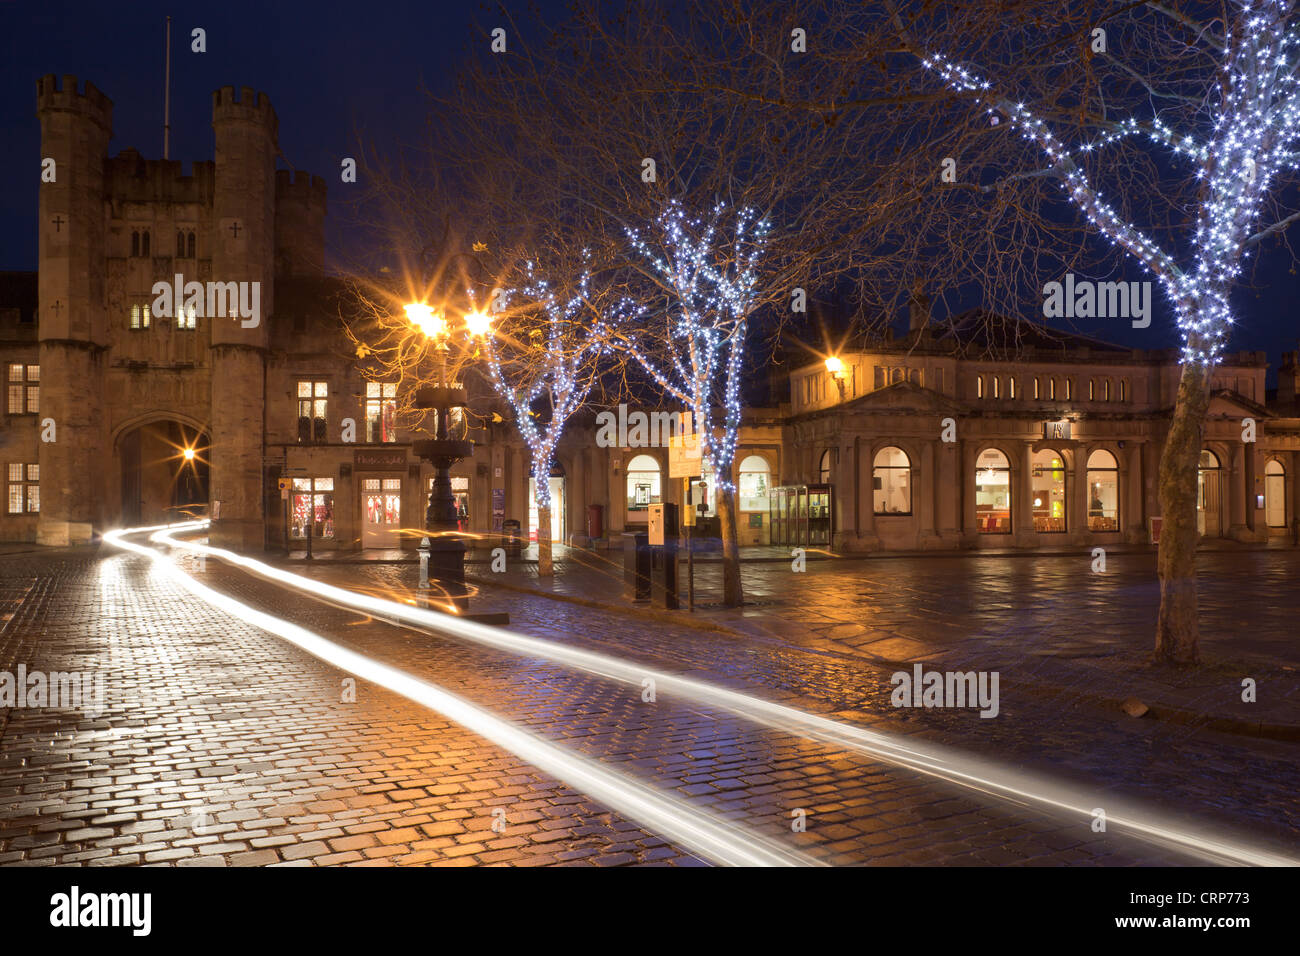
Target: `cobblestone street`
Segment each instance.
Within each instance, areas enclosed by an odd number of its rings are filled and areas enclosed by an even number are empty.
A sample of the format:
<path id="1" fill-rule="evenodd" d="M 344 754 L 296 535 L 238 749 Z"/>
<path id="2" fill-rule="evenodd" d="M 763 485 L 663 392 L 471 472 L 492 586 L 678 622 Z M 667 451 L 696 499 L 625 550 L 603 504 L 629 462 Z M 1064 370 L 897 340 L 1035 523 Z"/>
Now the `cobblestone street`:
<path id="1" fill-rule="evenodd" d="M 350 703 L 345 674 L 195 598 L 137 556 L 102 550 L 0 558 L 6 604 L 0 669 L 107 671 L 107 705 L 99 717 L 54 708 L 7 710 L 0 741 L 0 863 L 157 863 L 181 865 L 699 863 L 690 853 L 416 703 L 360 680 Z M 212 560 L 182 563 L 209 586 L 453 692 L 571 749 L 825 862 L 984 864 L 1147 863 L 1194 862 L 1185 855 L 1120 834 L 1092 833 L 1085 819 L 1065 819 L 747 722 L 730 714 L 662 696 L 652 703 L 621 682 L 375 620 L 307 598 Z M 1022 766 L 1048 767 L 1104 806 L 1106 793 L 1139 797 L 1181 818 L 1212 822 L 1293 852 L 1296 846 L 1294 745 L 1097 716 L 1083 709 L 1005 694 L 999 719 L 982 721 L 974 711 L 899 711 L 890 707 L 887 675 L 829 635 L 741 640 L 732 635 L 644 621 L 496 588 L 476 598 L 476 609 L 509 608 L 516 630 L 587 646 L 873 728 L 940 739 Z M 310 573 L 378 590 L 407 589 L 413 569 L 403 565 L 312 567 Z M 807 831 L 794 834 L 789 821 L 799 809 L 806 813 Z"/>

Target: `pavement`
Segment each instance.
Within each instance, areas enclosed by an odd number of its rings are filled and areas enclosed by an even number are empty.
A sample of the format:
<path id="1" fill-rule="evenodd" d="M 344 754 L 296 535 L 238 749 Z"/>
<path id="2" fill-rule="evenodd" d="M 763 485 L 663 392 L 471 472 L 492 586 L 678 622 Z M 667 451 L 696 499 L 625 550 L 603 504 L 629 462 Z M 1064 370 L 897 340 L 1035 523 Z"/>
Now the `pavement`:
<path id="1" fill-rule="evenodd" d="M 0 864 L 317 865 L 700 865 L 701 858 L 431 711 L 362 680 L 349 701 L 346 674 L 194 597 L 140 557 L 107 549 L 0 558 L 0 669 L 104 671 L 109 705 L 97 718 L 71 709 L 0 710 Z M 519 563 L 475 596 L 472 610 L 510 610 L 513 629 L 565 645 L 593 649 L 888 733 L 948 744 L 995 758 L 1011 773 L 1028 768 L 1052 774 L 1103 807 L 1110 799 L 1141 799 L 1160 812 L 1298 853 L 1300 762 L 1293 744 L 1104 712 L 1079 697 L 1048 699 L 1005 686 L 997 720 L 966 710 L 892 708 L 887 660 L 1026 668 L 1059 652 L 1090 667 L 1096 651 L 1121 659 L 1141 640 L 1141 601 L 1134 595 L 1140 564 L 1099 582 L 1072 568 L 1019 560 L 964 562 L 818 563 L 798 576 L 774 562 L 745 568 L 752 608 L 701 611 L 708 628 L 575 603 L 615 603 L 621 571 L 568 567 L 552 581 L 538 581 L 535 566 Z M 638 687 L 430 632 L 402 628 L 313 600 L 217 562 L 179 559 L 185 572 L 226 594 L 440 686 L 568 748 L 825 862 L 958 865 L 1167 864 L 1196 862 L 1191 855 L 1028 805 L 1018 805 L 687 701 L 643 701 Z M 1207 653 L 1226 641 L 1255 668 L 1286 660 L 1283 616 L 1267 611 L 1297 569 L 1284 563 L 1237 572 L 1256 587 L 1245 610 L 1208 591 L 1206 613 L 1254 635 L 1237 643 L 1207 627 Z M 412 592 L 415 568 L 402 564 L 343 565 L 320 561 L 291 566 L 304 575 L 404 599 Z M 790 817 L 802 810 L 808 829 L 794 833 Z M 551 589 L 567 602 L 519 589 Z M 702 594 L 718 585 L 701 569 Z M 1261 679 L 1261 701 L 1278 691 Z"/>

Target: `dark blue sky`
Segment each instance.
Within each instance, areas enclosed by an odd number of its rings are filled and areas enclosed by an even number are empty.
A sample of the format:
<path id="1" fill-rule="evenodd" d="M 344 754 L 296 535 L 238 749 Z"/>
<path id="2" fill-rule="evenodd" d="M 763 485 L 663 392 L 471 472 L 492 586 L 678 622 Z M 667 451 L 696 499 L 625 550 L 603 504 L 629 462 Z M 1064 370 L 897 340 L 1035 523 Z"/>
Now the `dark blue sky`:
<path id="1" fill-rule="evenodd" d="M 172 158 L 186 161 L 212 158 L 211 91 L 223 85 L 249 86 L 269 94 L 279 117 L 280 147 L 292 166 L 326 177 L 331 201 L 330 247 L 344 244 L 339 204 L 347 187 L 338 180 L 341 157 L 355 155 L 358 130 L 368 142 L 390 146 L 419 139 L 425 114 L 423 86 L 438 88 L 473 44 L 485 42 L 473 24 L 492 20 L 478 3 L 372 2 L 169 4 L 143 0 L 134 3 L 0 2 L 0 270 L 34 270 L 40 127 L 35 116 L 35 82 L 41 75 L 71 73 L 93 82 L 115 102 L 112 153 L 133 146 L 149 159 L 161 156 L 164 19 L 173 15 Z M 1230 349 L 1266 349 L 1274 366 L 1282 350 L 1296 349 L 1300 281 L 1284 253 L 1271 253 L 1257 281 L 1263 290 L 1243 290 L 1237 299 L 1241 322 Z M 1135 347 L 1172 347 L 1178 343 L 1169 315 L 1157 292 L 1154 328 L 1142 333 L 1115 319 L 1075 322 L 1076 330 Z M 206 29 L 207 53 L 190 52 L 192 28 Z M 1139 279 L 1142 270 L 1132 261 L 1125 266 L 1126 279 Z M 559 14 L 561 3 L 551 0 L 542 6 Z"/>

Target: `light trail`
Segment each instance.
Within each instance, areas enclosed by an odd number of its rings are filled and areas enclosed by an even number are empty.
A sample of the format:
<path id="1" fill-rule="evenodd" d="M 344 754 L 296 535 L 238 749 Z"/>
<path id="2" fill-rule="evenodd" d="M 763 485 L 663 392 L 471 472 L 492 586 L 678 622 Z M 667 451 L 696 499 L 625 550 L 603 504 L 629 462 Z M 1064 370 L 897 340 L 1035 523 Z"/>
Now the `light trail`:
<path id="1" fill-rule="evenodd" d="M 151 559 L 154 568 L 206 602 L 236 618 L 282 638 L 320 660 L 434 710 L 628 818 L 717 864 L 744 866 L 791 866 L 822 865 L 819 861 L 657 788 L 602 766 L 599 762 L 570 752 L 435 685 L 339 645 L 296 624 L 260 611 L 194 580 L 161 552 L 124 540 L 124 536 L 137 533 L 197 530 L 207 522 L 110 531 L 102 536 L 108 544 Z"/>
<path id="2" fill-rule="evenodd" d="M 930 743 L 898 740 L 888 735 L 592 651 L 588 651 L 334 587 L 226 550 L 174 539 L 176 533 L 202 529 L 203 521 L 154 533 L 151 539 L 181 549 L 209 554 L 261 577 L 315 596 L 327 602 L 400 624 L 412 624 L 524 656 L 550 660 L 582 671 L 637 686 L 647 677 L 655 681 L 656 691 L 664 691 L 792 735 L 810 738 L 972 790 L 1082 818 L 1079 825 L 1090 826 L 1096 808 L 1104 809 L 1107 828 L 1123 830 L 1149 842 L 1221 864 L 1279 866 L 1300 866 L 1299 860 L 1213 833 L 1206 827 L 1171 822 L 1152 811 L 1100 790 L 1090 800 L 1068 784 Z"/>

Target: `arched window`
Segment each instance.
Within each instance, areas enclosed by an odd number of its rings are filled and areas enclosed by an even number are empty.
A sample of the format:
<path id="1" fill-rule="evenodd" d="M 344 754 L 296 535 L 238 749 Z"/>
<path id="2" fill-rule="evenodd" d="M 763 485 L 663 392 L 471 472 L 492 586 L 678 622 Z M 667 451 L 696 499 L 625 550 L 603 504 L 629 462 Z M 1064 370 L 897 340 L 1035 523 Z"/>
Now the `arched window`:
<path id="1" fill-rule="evenodd" d="M 1088 506 L 1088 527 L 1090 531 L 1111 532 L 1119 530 L 1118 512 L 1119 482 L 1116 458 L 1106 450 L 1099 449 L 1092 452 L 1087 460 Z"/>
<path id="2" fill-rule="evenodd" d="M 1065 380 L 1065 400 L 1069 401 L 1073 400 L 1073 380 L 1067 377 Z"/>
<path id="3" fill-rule="evenodd" d="M 140 235 L 138 231 L 132 231 L 131 238 L 131 251 L 130 255 L 137 258 L 140 254 Z"/>
<path id="4" fill-rule="evenodd" d="M 1107 378 L 1103 384 L 1103 401 L 1107 402 L 1111 401 L 1111 381 Z"/>
<path id="5" fill-rule="evenodd" d="M 1016 380 L 1013 376 L 1008 378 L 1008 398 L 1014 400 L 1016 397 Z"/>
<path id="6" fill-rule="evenodd" d="M 1095 400 L 1095 383 L 1093 379 L 1089 379 L 1088 384 L 1088 400 L 1091 401 Z"/>
<path id="7" fill-rule="evenodd" d="M 1034 453 L 1032 458 L 1031 485 L 1033 500 L 1033 518 L 1035 531 L 1047 533 L 1067 532 L 1066 486 L 1063 456 L 1053 449 L 1043 449 Z"/>
<path id="8" fill-rule="evenodd" d="M 911 502 L 910 461 L 905 452 L 892 445 L 879 450 L 873 459 L 873 510 L 876 515 L 897 514 L 911 514 L 912 509 Z"/>
<path id="9" fill-rule="evenodd" d="M 1054 378 L 1048 378 L 1049 394 L 1049 400 L 1055 400 L 1057 396 L 1056 393 L 1056 383 Z"/>
<path id="10" fill-rule="evenodd" d="M 1009 462 L 1005 455 L 997 449 L 986 449 L 977 457 L 975 480 L 975 501 L 977 530 L 981 533 L 1011 533 L 1011 487 Z"/>
<path id="11" fill-rule="evenodd" d="M 738 507 L 740 511 L 754 511 L 767 512 L 769 508 L 770 470 L 766 459 L 758 455 L 748 455 L 740 462 L 738 478 Z"/>
<path id="12" fill-rule="evenodd" d="M 185 233 L 178 230 L 176 236 L 176 257 L 181 258 L 185 257 Z"/>
<path id="13" fill-rule="evenodd" d="M 1285 488 L 1285 468 L 1277 459 L 1270 459 L 1265 465 L 1265 502 L 1267 526 L 1273 528 L 1286 528 Z"/>
<path id="14" fill-rule="evenodd" d="M 629 461 L 626 474 L 627 508 L 629 515 L 639 512 L 643 519 L 651 504 L 661 502 L 661 473 L 659 464 L 653 456 L 641 454 L 634 457 Z"/>
<path id="15" fill-rule="evenodd" d="M 146 230 L 142 232 L 141 239 L 141 256 L 146 257 L 150 256 L 150 232 Z"/>
<path id="16" fill-rule="evenodd" d="M 1040 399 L 1040 381 L 1038 377 L 1033 378 L 1033 398 L 1036 400 Z"/>
<path id="17" fill-rule="evenodd" d="M 824 484 L 830 483 L 831 479 L 831 450 L 826 448 L 821 457 L 819 463 L 819 481 Z"/>
<path id="18" fill-rule="evenodd" d="M 982 399 L 984 398 L 984 380 L 982 375 L 976 375 L 976 392 L 977 398 Z"/>
<path id="19" fill-rule="evenodd" d="M 1123 403 L 1128 401 L 1128 385 L 1127 380 L 1121 379 L 1119 383 L 1119 401 Z"/>
<path id="20" fill-rule="evenodd" d="M 995 399 L 1001 398 L 1000 377 L 996 375 L 992 377 L 992 397 Z"/>
<path id="21" fill-rule="evenodd" d="M 196 236 L 194 231 L 189 231 L 187 239 L 187 258 L 196 258 Z"/>

